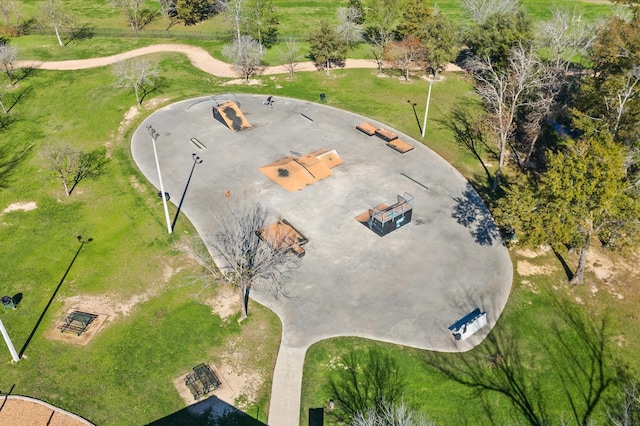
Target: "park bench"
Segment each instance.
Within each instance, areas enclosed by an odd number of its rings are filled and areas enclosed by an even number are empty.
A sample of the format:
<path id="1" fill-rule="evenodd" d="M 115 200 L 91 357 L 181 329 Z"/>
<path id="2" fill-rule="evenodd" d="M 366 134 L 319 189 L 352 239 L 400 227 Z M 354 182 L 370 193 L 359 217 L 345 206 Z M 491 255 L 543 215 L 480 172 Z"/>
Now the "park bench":
<path id="1" fill-rule="evenodd" d="M 389 147 L 402 154 L 403 154 L 414 149 L 414 147 L 406 142 L 399 139 L 394 139 L 396 140 L 391 141 L 386 144 Z"/>
<path id="2" fill-rule="evenodd" d="M 377 126 L 374 125 L 369 122 L 365 122 L 356 126 L 356 129 L 359 130 L 369 136 L 373 136 L 377 130 Z"/>
<path id="3" fill-rule="evenodd" d="M 398 135 L 386 129 L 382 128 L 379 128 L 375 130 L 375 134 L 387 142 L 390 142 L 398 138 Z"/>

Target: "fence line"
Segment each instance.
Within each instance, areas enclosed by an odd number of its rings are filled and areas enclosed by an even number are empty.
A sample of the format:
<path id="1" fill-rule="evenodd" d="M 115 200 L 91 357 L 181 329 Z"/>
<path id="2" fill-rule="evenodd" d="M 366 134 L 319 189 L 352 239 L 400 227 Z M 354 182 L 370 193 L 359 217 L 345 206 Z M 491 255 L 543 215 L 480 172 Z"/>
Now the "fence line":
<path id="1" fill-rule="evenodd" d="M 169 29 L 167 30 L 150 30 L 144 29 L 140 30 L 136 33 L 131 30 L 127 30 L 119 28 L 95 28 L 89 27 L 84 29 L 89 35 L 97 37 L 110 37 L 133 38 L 155 38 L 178 39 L 195 39 L 225 41 L 230 41 L 233 36 L 231 32 L 219 31 L 177 31 Z M 53 28 L 35 27 L 29 28 L 29 34 L 42 35 L 55 35 Z M 300 42 L 306 40 L 306 37 L 295 35 L 286 35 L 278 38 L 278 42 L 282 42 L 289 38 L 293 39 Z M 74 30 L 83 30 L 83 28 L 77 28 Z"/>

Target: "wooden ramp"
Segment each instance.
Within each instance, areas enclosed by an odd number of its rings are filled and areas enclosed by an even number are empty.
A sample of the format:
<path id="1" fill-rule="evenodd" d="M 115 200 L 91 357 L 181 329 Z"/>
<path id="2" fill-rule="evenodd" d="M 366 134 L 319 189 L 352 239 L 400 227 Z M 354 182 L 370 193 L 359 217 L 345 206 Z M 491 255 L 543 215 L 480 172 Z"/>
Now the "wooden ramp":
<path id="1" fill-rule="evenodd" d="M 232 101 L 227 101 L 213 106 L 213 117 L 227 126 L 231 130 L 235 132 L 252 127 L 236 103 Z"/>
<path id="2" fill-rule="evenodd" d="M 277 161 L 259 168 L 260 171 L 287 190 L 291 192 L 302 190 L 305 187 L 333 175 L 331 169 L 345 162 L 340 157 L 335 150 L 328 151 L 324 149 L 320 149 L 310 154 L 305 154 L 298 156 L 288 156 Z"/>

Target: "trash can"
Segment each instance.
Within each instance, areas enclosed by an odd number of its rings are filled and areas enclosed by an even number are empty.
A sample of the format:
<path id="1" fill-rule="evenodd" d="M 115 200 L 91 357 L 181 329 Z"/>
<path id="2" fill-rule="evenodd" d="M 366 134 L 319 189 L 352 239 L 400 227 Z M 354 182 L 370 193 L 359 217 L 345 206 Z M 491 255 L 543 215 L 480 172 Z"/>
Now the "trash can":
<path id="1" fill-rule="evenodd" d="M 15 309 L 15 304 L 12 297 L 8 296 L 3 296 L 1 300 L 4 308 L 8 308 Z"/>
<path id="2" fill-rule="evenodd" d="M 326 94 L 324 93 L 320 93 L 320 102 L 322 103 L 326 103 Z"/>

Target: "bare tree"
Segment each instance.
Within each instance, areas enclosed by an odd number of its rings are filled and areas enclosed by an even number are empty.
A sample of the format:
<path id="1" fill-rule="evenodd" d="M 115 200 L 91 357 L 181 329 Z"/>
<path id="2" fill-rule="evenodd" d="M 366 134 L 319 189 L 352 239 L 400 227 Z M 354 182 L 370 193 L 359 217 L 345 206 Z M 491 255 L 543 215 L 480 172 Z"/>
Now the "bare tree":
<path id="1" fill-rule="evenodd" d="M 627 104 L 638 96 L 640 92 L 640 65 L 636 65 L 632 69 L 628 70 L 622 78 L 623 82 L 619 90 L 614 93 L 614 96 L 609 97 L 605 97 L 605 104 L 607 109 L 614 115 L 613 126 L 611 130 L 612 136 L 616 137 L 624 114 L 627 110 Z M 609 78 L 613 79 L 616 77 L 611 77 Z"/>
<path id="2" fill-rule="evenodd" d="M 148 24 L 154 20 L 158 15 L 157 11 L 145 7 L 145 3 L 144 0 L 111 0 L 114 5 L 120 8 L 125 15 L 133 31 L 137 33 Z"/>
<path id="3" fill-rule="evenodd" d="M 262 57 L 261 47 L 257 41 L 250 36 L 245 35 L 233 41 L 232 45 L 226 45 L 223 49 L 223 55 L 232 62 L 234 70 L 242 75 L 247 83 L 252 75 L 259 73 L 262 69 L 261 65 Z"/>
<path id="4" fill-rule="evenodd" d="M 124 61 L 120 61 L 113 65 L 112 70 L 117 79 L 116 84 L 118 87 L 133 88 L 135 92 L 137 104 L 141 104 L 144 97 L 149 91 L 150 87 L 153 87 L 156 83 L 156 79 L 158 75 L 158 69 L 145 59 L 139 58 L 134 58 Z"/>
<path id="5" fill-rule="evenodd" d="M 340 7 L 337 11 L 336 16 L 339 22 L 336 29 L 338 33 L 343 39 L 347 45 L 351 46 L 358 43 L 362 40 L 363 31 L 361 25 L 357 24 L 363 19 L 362 13 L 355 7 Z"/>
<path id="6" fill-rule="evenodd" d="M 516 13 L 519 7 L 519 0 L 463 0 L 462 6 L 469 14 L 476 24 L 481 24 L 485 22 L 488 17 L 497 13 L 513 14 Z"/>
<path id="7" fill-rule="evenodd" d="M 245 18 L 243 21 L 245 30 L 245 34 L 251 35 L 258 42 L 263 54 L 265 48 L 269 48 L 277 42 L 278 32 L 277 28 L 279 21 L 272 0 L 247 0 L 244 14 Z"/>
<path id="8" fill-rule="evenodd" d="M 401 71 L 406 81 L 410 80 L 409 79 L 411 69 L 422 68 L 425 56 L 425 51 L 424 46 L 420 40 L 413 36 L 407 36 L 401 41 L 392 43 L 388 45 L 388 49 L 385 53 L 385 59 L 392 63 L 395 68 Z"/>
<path id="9" fill-rule="evenodd" d="M 158 0 L 160 7 L 161 11 L 161 15 L 165 23 L 167 30 L 178 23 L 180 20 L 178 16 L 176 9 L 175 0 Z"/>
<path id="10" fill-rule="evenodd" d="M 383 61 L 383 56 L 389 43 L 393 42 L 395 35 L 395 30 L 400 14 L 399 4 L 394 0 L 372 0 L 366 19 L 367 27 L 365 31 L 365 36 L 368 42 L 372 44 L 371 51 L 377 63 L 379 72 L 382 73 Z"/>
<path id="11" fill-rule="evenodd" d="M 14 69 L 13 62 L 17 59 L 18 49 L 16 46 L 12 46 L 6 41 L 0 39 L 0 64 L 2 67 L 3 71 L 7 76 L 9 83 L 12 87 L 14 84 L 13 77 L 14 73 Z"/>
<path id="12" fill-rule="evenodd" d="M 364 413 L 357 413 L 349 425 L 353 426 L 385 426 L 389 425 L 398 426 L 435 426 L 434 422 L 426 420 L 423 416 L 412 411 L 403 400 L 397 403 L 389 403 L 384 401 L 379 404 L 379 410 L 370 409 Z"/>
<path id="13" fill-rule="evenodd" d="M 596 32 L 593 26 L 583 21 L 582 16 L 574 11 L 565 10 L 554 8 L 552 11 L 552 18 L 548 21 L 541 22 L 538 33 L 538 45 L 546 50 L 548 57 L 548 61 L 553 67 L 567 71 L 572 63 L 578 55 L 585 54 L 594 41 Z"/>
<path id="14" fill-rule="evenodd" d="M 622 390 L 622 396 L 617 405 L 608 408 L 607 413 L 612 425 L 617 426 L 632 426 L 640 424 L 640 386 L 637 382 L 633 381 L 625 384 Z"/>
<path id="15" fill-rule="evenodd" d="M 251 204 L 231 204 L 215 218 L 219 226 L 219 230 L 214 236 L 207 238 L 207 243 L 213 250 L 213 254 L 226 280 L 238 288 L 242 308 L 241 315 L 242 320 L 247 317 L 249 296 L 251 289 L 259 286 L 270 291 L 275 298 L 287 295 L 286 283 L 292 270 L 297 266 L 298 258 L 290 253 L 276 241 L 272 245 L 262 240 L 256 232 L 267 225 L 269 211 L 259 203 Z"/>
<path id="16" fill-rule="evenodd" d="M 529 95 L 544 84 L 544 69 L 533 48 L 526 48 L 519 44 L 512 51 L 506 68 L 497 68 L 488 57 L 482 60 L 474 59 L 468 64 L 476 80 L 476 90 L 483 102 L 489 118 L 488 123 L 496 138 L 496 144 L 498 156 L 498 167 L 494 176 L 493 189 L 497 188 L 506 157 L 507 151 L 515 132 L 515 121 L 521 108 L 531 102 Z"/>
<path id="17" fill-rule="evenodd" d="M 24 30 L 25 22 L 22 15 L 19 2 L 15 0 L 0 0 L 0 15 L 4 16 L 4 21 L 13 35 L 21 35 Z"/>
<path id="18" fill-rule="evenodd" d="M 236 39 L 239 39 L 241 36 L 241 29 L 244 19 L 243 0 L 221 0 L 220 7 L 229 22 L 233 24 L 236 35 Z"/>
<path id="19" fill-rule="evenodd" d="M 367 413 L 370 409 L 379 414 L 383 413 L 385 407 L 380 403 L 384 401 L 389 404 L 395 404 L 400 402 L 406 386 L 403 372 L 395 359 L 377 348 L 373 348 L 366 351 L 354 350 L 340 357 L 340 365 L 330 377 L 327 386 L 327 390 L 335 398 L 336 408 L 330 415 L 340 422 L 347 422 L 354 419 L 358 413 Z"/>
<path id="20" fill-rule="evenodd" d="M 302 53 L 301 48 L 299 44 L 296 40 L 289 36 L 281 48 L 279 48 L 279 56 L 282 63 L 289 73 L 290 79 L 294 78 L 295 69 L 299 62 L 304 56 Z"/>
<path id="21" fill-rule="evenodd" d="M 77 185 L 83 180 L 99 176 L 107 162 L 106 156 L 103 150 L 98 150 L 87 152 L 72 146 L 66 143 L 51 145 L 46 148 L 43 155 L 44 162 L 53 175 L 61 180 L 66 194 L 69 197 Z"/>
<path id="22" fill-rule="evenodd" d="M 60 46 L 64 46 L 61 34 L 64 28 L 69 26 L 71 19 L 69 15 L 63 10 L 63 6 L 61 2 L 57 0 L 45 0 L 41 9 L 41 15 L 45 24 L 50 26 L 53 28 Z"/>

